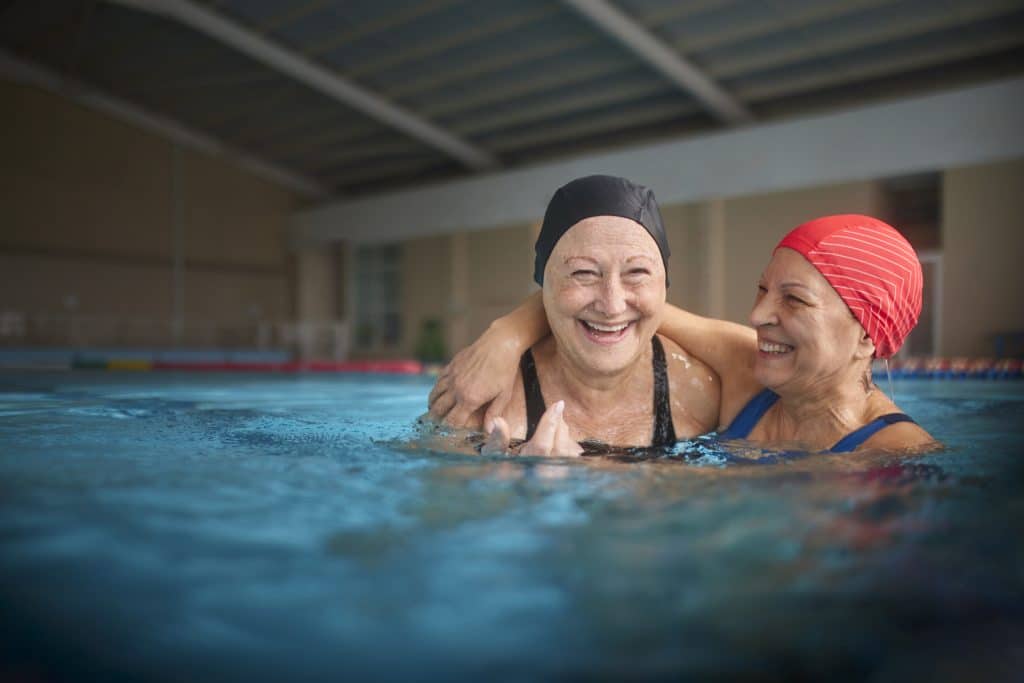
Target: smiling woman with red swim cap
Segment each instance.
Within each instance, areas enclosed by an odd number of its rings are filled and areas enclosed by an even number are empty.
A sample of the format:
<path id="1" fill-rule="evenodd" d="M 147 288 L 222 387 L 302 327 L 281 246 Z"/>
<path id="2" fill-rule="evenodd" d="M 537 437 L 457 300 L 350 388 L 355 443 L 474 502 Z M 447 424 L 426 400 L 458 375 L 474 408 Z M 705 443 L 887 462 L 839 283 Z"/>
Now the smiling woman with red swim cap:
<path id="1" fill-rule="evenodd" d="M 761 276 L 748 327 L 698 316 L 668 305 L 659 332 L 684 347 L 717 372 L 722 382 L 719 421 L 721 438 L 797 446 L 813 451 L 846 452 L 864 448 L 895 449 L 927 449 L 937 442 L 876 387 L 871 380 L 872 358 L 887 358 L 897 352 L 920 316 L 922 297 L 922 271 L 915 251 L 899 232 L 882 221 L 858 214 L 821 217 L 796 227 L 781 240 Z M 476 343 L 459 353 L 441 376 L 430 397 L 432 414 L 458 426 L 474 426 L 469 416 L 488 401 L 485 426 L 506 408 L 511 381 L 508 356 L 548 333 L 536 296 L 496 322 Z"/>

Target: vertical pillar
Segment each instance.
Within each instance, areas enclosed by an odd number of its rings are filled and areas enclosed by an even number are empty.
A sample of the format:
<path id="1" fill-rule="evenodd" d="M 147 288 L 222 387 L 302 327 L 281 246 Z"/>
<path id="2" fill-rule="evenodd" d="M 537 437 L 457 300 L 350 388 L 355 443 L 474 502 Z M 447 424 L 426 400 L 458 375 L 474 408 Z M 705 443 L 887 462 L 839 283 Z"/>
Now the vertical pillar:
<path id="1" fill-rule="evenodd" d="M 705 309 L 710 317 L 724 318 L 726 313 L 726 293 L 725 240 L 726 220 L 724 199 L 710 199 L 706 204 L 706 227 L 707 231 L 706 250 L 706 296 Z"/>
<path id="2" fill-rule="evenodd" d="M 451 247 L 451 273 L 448 315 L 448 328 L 449 352 L 453 354 L 470 342 L 467 317 L 469 310 L 469 246 L 468 235 L 464 232 L 459 232 L 451 235 L 450 243 Z"/>
<path id="3" fill-rule="evenodd" d="M 172 144 L 172 203 L 173 221 L 172 290 L 172 337 L 175 345 L 181 345 L 184 337 L 185 319 L 185 222 L 183 154 L 180 144 Z"/>
<path id="4" fill-rule="evenodd" d="M 325 345 L 323 341 L 328 338 L 328 331 L 334 331 L 333 324 L 337 310 L 336 273 L 336 250 L 330 243 L 300 249 L 297 254 L 298 274 L 298 309 L 296 333 L 300 357 L 307 358 L 319 355 L 333 355 L 334 344 Z"/>

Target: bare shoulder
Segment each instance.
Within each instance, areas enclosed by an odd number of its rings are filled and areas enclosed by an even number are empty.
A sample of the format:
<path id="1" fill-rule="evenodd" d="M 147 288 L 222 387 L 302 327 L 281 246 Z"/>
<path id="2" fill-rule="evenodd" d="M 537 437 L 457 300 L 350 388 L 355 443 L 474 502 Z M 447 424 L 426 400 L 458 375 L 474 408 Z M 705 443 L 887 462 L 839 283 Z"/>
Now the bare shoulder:
<path id="1" fill-rule="evenodd" d="M 665 352 L 670 398 L 672 404 L 673 420 L 680 436 L 694 436 L 717 428 L 721 388 L 720 378 L 708 365 L 668 338 L 658 334 Z"/>
<path id="2" fill-rule="evenodd" d="M 927 431 L 917 424 L 912 422 L 900 422 L 888 426 L 878 431 L 864 442 L 859 449 L 901 450 L 911 450 L 923 452 L 940 449 L 942 444 L 935 440 Z"/>

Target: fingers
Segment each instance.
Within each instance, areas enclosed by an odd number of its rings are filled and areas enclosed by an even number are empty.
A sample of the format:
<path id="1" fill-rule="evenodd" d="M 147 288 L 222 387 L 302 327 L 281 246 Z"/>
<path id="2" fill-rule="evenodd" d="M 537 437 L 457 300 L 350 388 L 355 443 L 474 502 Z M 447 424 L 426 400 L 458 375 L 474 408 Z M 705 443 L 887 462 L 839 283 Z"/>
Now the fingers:
<path id="1" fill-rule="evenodd" d="M 564 419 L 560 419 L 558 429 L 556 432 L 554 450 L 554 454 L 564 456 L 579 456 L 583 451 L 582 447 L 576 441 L 571 438 L 569 428 Z"/>
<path id="2" fill-rule="evenodd" d="M 539 422 L 533 440 L 531 440 L 540 450 L 536 455 L 550 455 L 555 444 L 555 439 L 563 416 L 564 408 L 564 401 L 557 401 L 544 413 Z"/>
<path id="3" fill-rule="evenodd" d="M 445 423 L 452 427 L 476 429 L 480 428 L 480 423 L 473 419 L 477 413 L 477 408 L 465 403 L 456 403 L 447 413 L 443 418 Z"/>
<path id="4" fill-rule="evenodd" d="M 570 440 L 568 427 L 563 420 L 564 406 L 564 401 L 558 401 L 546 410 L 539 422 L 533 438 L 522 446 L 520 455 L 548 456 L 553 455 L 577 455 L 581 451 L 578 445 Z"/>
<path id="5" fill-rule="evenodd" d="M 505 391 L 498 394 L 491 402 L 487 408 L 484 417 L 483 423 L 485 431 L 490 432 L 493 428 L 494 420 L 504 413 L 511 399 L 511 391 Z"/>
<path id="6" fill-rule="evenodd" d="M 449 391 L 451 386 L 451 382 L 450 375 L 447 374 L 447 367 L 438 377 L 428 397 L 428 405 L 432 407 L 436 400 L 443 394 Z"/>
<path id="7" fill-rule="evenodd" d="M 510 429 L 504 418 L 497 416 L 494 420 L 494 424 L 487 440 L 481 449 L 481 454 L 485 455 L 500 454 L 507 453 L 510 441 Z"/>
<path id="8" fill-rule="evenodd" d="M 449 391 L 437 395 L 431 399 L 428 410 L 433 417 L 442 422 L 455 405 L 455 401 L 454 394 Z"/>

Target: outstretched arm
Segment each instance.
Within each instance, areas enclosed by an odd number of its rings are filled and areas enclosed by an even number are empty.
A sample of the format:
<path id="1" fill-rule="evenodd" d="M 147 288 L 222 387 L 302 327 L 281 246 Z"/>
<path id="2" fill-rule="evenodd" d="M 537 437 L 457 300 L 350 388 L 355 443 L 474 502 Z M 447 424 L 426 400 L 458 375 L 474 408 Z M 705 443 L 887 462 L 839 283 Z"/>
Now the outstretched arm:
<path id="1" fill-rule="evenodd" d="M 719 375 L 724 385 L 740 382 L 747 383 L 752 380 L 753 364 L 757 348 L 756 333 L 752 328 L 735 323 L 697 315 L 667 303 L 659 332 L 681 346 L 709 366 Z"/>
<path id="2" fill-rule="evenodd" d="M 492 431 L 494 418 L 503 413 L 511 397 L 521 355 L 534 344 L 550 332 L 542 301 L 541 292 L 537 292 L 529 297 L 513 311 L 495 320 L 477 340 L 457 353 L 441 373 L 429 397 L 429 409 L 432 416 L 453 426 L 481 429 L 488 433 Z M 486 411 L 481 417 L 480 410 L 487 405 Z"/>
<path id="3" fill-rule="evenodd" d="M 752 328 L 735 323 L 697 315 L 668 304 L 659 332 L 678 344 L 712 369 L 720 377 L 721 387 L 718 418 L 722 427 L 728 425 L 754 394 L 761 390 L 761 386 L 754 376 L 754 366 L 757 350 L 756 332 Z"/>

